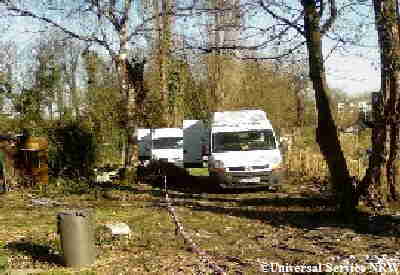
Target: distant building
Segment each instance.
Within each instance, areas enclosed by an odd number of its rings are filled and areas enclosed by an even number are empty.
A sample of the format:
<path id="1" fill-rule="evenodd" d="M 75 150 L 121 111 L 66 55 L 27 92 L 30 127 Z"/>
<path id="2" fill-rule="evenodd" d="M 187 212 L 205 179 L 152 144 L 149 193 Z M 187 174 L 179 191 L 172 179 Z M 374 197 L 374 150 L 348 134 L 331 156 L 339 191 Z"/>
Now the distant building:
<path id="1" fill-rule="evenodd" d="M 356 104 L 352 102 L 344 101 L 346 102 L 341 102 L 337 103 L 337 108 L 338 112 L 342 113 L 345 112 L 354 112 L 356 109 Z"/>
<path id="2" fill-rule="evenodd" d="M 341 102 L 337 103 L 337 109 L 339 113 L 347 113 L 345 112 L 352 113 L 358 110 L 359 116 L 359 118 L 365 121 L 370 121 L 371 119 L 372 107 L 371 102 L 365 101 L 361 101 L 359 102 Z"/>
<path id="3" fill-rule="evenodd" d="M 370 112 L 372 111 L 372 107 L 371 102 L 363 101 L 359 102 L 358 101 L 358 105 L 359 111 L 366 112 Z"/>
<path id="4" fill-rule="evenodd" d="M 371 102 L 363 101 L 362 102 L 358 102 L 359 118 L 365 121 L 371 121 L 372 113 L 372 107 Z"/>
<path id="5" fill-rule="evenodd" d="M 344 112 L 345 111 L 346 103 L 342 102 L 339 102 L 337 105 L 338 112 Z"/>

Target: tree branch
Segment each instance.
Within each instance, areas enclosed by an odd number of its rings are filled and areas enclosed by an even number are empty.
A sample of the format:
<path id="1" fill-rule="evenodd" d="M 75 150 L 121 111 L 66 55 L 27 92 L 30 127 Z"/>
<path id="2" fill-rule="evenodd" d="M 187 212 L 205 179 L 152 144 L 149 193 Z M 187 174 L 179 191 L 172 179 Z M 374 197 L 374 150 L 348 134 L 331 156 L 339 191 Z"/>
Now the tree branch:
<path id="1" fill-rule="evenodd" d="M 323 0 L 319 0 L 320 6 L 319 11 L 319 15 L 321 19 L 324 13 L 324 11 L 325 5 Z"/>
<path id="2" fill-rule="evenodd" d="M 115 1 L 111 1 L 110 6 L 109 8 L 108 6 L 108 10 L 102 9 L 99 2 L 97 1 L 90 0 L 90 2 L 91 6 L 87 9 L 90 11 L 94 13 L 97 17 L 99 21 L 103 17 L 107 19 L 111 24 L 117 32 L 119 32 L 121 27 L 117 17 L 116 18 L 115 11 L 116 13 L 115 6 Z"/>
<path id="3" fill-rule="evenodd" d="M 261 44 L 253 46 L 231 46 L 211 47 L 207 47 L 195 46 L 187 45 L 183 47 L 186 49 L 193 50 L 197 50 L 201 51 L 205 53 L 211 53 L 215 50 L 253 50 L 262 49 L 265 47 L 265 43 L 261 43 Z M 236 56 L 237 58 L 247 60 L 257 59 L 262 60 L 269 60 L 280 59 L 288 56 L 292 54 L 306 43 L 305 39 L 294 47 L 288 50 L 280 55 L 264 57 L 242 57 Z"/>
<path id="4" fill-rule="evenodd" d="M 337 18 L 338 13 L 337 12 L 336 4 L 335 0 L 329 0 L 330 10 L 330 16 L 326 22 L 325 22 L 321 28 L 321 35 L 323 36 L 327 33 L 334 23 Z"/>
<path id="5" fill-rule="evenodd" d="M 125 3 L 126 6 L 124 7 L 123 14 L 119 23 L 120 23 L 121 26 L 125 25 L 128 20 L 129 16 L 129 11 L 131 7 L 132 1 L 133 0 L 126 0 Z"/>
<path id="6" fill-rule="evenodd" d="M 50 19 L 33 13 L 33 12 L 25 10 L 18 8 L 13 5 L 9 4 L 10 5 L 5 8 L 10 11 L 15 12 L 17 16 L 23 16 L 30 17 L 49 24 L 50 25 L 62 31 L 71 37 L 83 41 L 89 42 L 93 42 L 106 48 L 110 53 L 113 57 L 115 53 L 111 48 L 109 44 L 104 40 L 98 38 L 94 36 L 87 36 L 81 35 L 64 27 Z M 7 3 L 9 3 L 8 0 Z"/>
<path id="7" fill-rule="evenodd" d="M 92 37 L 83 36 L 71 31 L 55 22 L 48 18 L 37 15 L 29 11 L 23 10 L 20 9 L 14 6 L 9 6 L 11 7 L 7 7 L 7 10 L 14 12 L 16 12 L 18 16 L 22 16 L 31 17 L 38 20 L 43 21 L 61 30 L 67 34 L 77 39 L 90 42 L 95 41 L 100 43 L 100 40 L 96 38 Z"/>
<path id="8" fill-rule="evenodd" d="M 292 22 L 289 20 L 274 13 L 264 2 L 264 0 L 258 0 L 259 3 L 264 10 L 274 18 L 278 20 L 283 22 L 289 26 L 293 28 L 298 32 L 304 37 L 305 37 L 305 33 L 304 32 L 296 23 L 303 14 L 302 12 L 297 19 L 293 22 Z"/>
<path id="9" fill-rule="evenodd" d="M 260 57 L 238 57 L 237 55 L 237 58 L 244 60 L 278 60 L 286 57 L 293 54 L 294 52 L 306 44 L 306 42 L 305 40 L 301 42 L 294 47 L 279 55 L 274 56 Z"/>

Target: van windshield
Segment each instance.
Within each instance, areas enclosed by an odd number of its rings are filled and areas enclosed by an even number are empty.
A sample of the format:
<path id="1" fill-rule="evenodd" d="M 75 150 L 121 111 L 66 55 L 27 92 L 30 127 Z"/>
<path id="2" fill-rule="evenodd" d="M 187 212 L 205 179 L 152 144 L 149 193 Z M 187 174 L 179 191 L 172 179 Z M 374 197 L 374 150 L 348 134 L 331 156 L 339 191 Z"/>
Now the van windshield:
<path id="1" fill-rule="evenodd" d="M 163 138 L 153 139 L 153 149 L 182 149 L 183 147 L 183 138 L 181 137 L 167 137 Z"/>
<path id="2" fill-rule="evenodd" d="M 256 131 L 230 132 L 217 133 L 213 134 L 213 152 L 238 151 L 263 150 L 271 150 L 276 149 L 276 144 L 274 136 L 272 130 L 260 130 Z"/>

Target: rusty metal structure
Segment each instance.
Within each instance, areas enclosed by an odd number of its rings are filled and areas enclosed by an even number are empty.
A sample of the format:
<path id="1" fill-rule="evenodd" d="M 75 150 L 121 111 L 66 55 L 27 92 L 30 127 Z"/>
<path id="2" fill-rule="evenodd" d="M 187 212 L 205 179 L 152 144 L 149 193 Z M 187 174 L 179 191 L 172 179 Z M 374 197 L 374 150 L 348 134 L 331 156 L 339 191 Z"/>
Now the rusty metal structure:
<path id="1" fill-rule="evenodd" d="M 46 138 L 42 137 L 30 137 L 25 136 L 9 137 L 0 136 L 0 150 L 4 153 L 3 174 L 3 183 L 9 187 L 20 185 L 26 186 L 45 185 L 48 183 L 48 142 Z"/>
<path id="2" fill-rule="evenodd" d="M 17 146 L 21 152 L 18 155 L 20 156 L 19 160 L 21 165 L 23 177 L 26 179 L 30 180 L 32 185 L 41 184 L 48 184 L 48 140 L 43 137 L 29 137 L 22 140 Z"/>

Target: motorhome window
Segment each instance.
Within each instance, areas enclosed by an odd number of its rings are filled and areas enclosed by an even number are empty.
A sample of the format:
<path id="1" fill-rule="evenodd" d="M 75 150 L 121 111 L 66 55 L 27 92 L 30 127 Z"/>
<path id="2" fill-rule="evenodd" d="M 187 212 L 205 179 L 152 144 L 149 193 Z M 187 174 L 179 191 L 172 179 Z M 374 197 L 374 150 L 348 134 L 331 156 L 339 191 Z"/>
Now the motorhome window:
<path id="1" fill-rule="evenodd" d="M 163 138 L 153 139 L 153 149 L 179 149 L 183 148 L 183 138 L 181 137 L 167 137 Z"/>
<path id="2" fill-rule="evenodd" d="M 229 132 L 217 133 L 213 134 L 213 152 L 238 151 L 261 150 L 269 150 L 276 149 L 276 145 L 274 136 L 272 130 L 264 130 L 260 131 L 256 131 L 234 132 Z"/>

